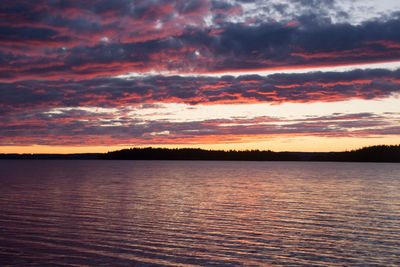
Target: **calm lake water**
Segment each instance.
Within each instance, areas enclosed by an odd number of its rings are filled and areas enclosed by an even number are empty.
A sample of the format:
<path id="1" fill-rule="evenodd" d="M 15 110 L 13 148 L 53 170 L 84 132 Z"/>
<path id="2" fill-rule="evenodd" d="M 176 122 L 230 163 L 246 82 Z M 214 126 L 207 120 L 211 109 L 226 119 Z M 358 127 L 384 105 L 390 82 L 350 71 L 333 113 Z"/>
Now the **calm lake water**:
<path id="1" fill-rule="evenodd" d="M 68 265 L 85 266 L 210 266 L 214 265 L 237 266 L 282 265 L 335 266 L 394 266 L 400 264 L 400 164 L 378 163 L 251 162 L 161 161 L 85 161 L 39 160 L 35 161 L 1 160 L 0 168 L 0 263 L 19 266 L 42 265 L 64 266 Z"/>

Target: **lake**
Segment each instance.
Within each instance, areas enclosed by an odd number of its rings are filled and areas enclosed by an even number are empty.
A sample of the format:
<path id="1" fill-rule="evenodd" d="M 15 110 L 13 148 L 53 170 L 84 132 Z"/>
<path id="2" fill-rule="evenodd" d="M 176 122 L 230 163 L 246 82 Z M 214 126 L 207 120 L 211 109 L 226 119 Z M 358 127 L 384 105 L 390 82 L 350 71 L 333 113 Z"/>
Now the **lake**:
<path id="1" fill-rule="evenodd" d="M 390 163 L 271 162 L 175 161 L 125 161 L 1 160 L 0 165 L 0 265 L 109 266 L 252 266 L 267 265 L 314 266 L 384 266 L 400 264 L 400 164 Z"/>

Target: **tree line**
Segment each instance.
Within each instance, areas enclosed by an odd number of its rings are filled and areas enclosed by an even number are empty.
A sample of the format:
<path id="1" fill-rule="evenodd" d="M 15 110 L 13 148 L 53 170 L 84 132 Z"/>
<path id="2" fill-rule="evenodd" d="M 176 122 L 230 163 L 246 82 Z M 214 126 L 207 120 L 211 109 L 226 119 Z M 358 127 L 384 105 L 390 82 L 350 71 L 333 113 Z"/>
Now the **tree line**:
<path id="1" fill-rule="evenodd" d="M 153 148 L 137 148 L 125 149 L 106 153 L 100 155 L 100 159 L 136 160 L 228 160 L 232 161 L 236 160 L 241 161 L 331 161 L 354 162 L 400 162 L 400 145 L 381 145 L 377 146 L 366 147 L 356 150 L 341 152 L 318 152 L 314 153 L 300 152 L 274 152 L 270 150 L 263 151 L 257 150 L 247 150 L 243 151 L 233 150 L 226 151 L 222 150 L 210 150 L 185 148 L 181 149 Z"/>
<path id="2" fill-rule="evenodd" d="M 291 161 L 300 160 L 298 156 L 290 152 L 274 152 L 269 150 L 265 151 L 255 150 L 247 150 L 243 151 L 231 150 L 227 151 L 221 150 L 210 150 L 186 148 L 178 149 L 154 148 L 148 147 L 150 148 L 136 148 L 126 149 L 105 153 L 100 156 L 101 159 L 138 160 L 217 160 L 240 161 Z"/>
<path id="3" fill-rule="evenodd" d="M 178 149 L 156 148 L 149 147 L 147 148 L 135 148 L 125 149 L 104 153 L 64 154 L 0 154 L 0 159 L 80 159 L 93 160 L 97 159 L 106 160 L 213 160 L 236 161 L 323 161 L 346 162 L 400 162 L 400 145 L 380 145 L 367 147 L 355 150 L 340 152 L 274 152 L 270 150 L 231 150 L 227 151 L 221 150 L 208 150 L 197 148 L 184 148 Z"/>

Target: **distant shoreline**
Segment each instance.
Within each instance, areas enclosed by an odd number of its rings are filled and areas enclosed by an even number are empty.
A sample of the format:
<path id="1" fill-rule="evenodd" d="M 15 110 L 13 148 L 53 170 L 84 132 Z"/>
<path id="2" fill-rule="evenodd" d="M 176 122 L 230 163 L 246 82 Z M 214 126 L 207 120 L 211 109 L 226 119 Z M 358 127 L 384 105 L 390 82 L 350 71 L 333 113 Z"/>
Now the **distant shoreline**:
<path id="1" fill-rule="evenodd" d="M 247 150 L 243 151 L 231 150 L 227 151 L 221 150 L 210 150 L 186 148 L 178 149 L 156 148 L 136 148 L 126 149 L 104 153 L 86 153 L 64 154 L 0 154 L 0 159 L 24 159 L 28 160 L 43 159 L 83 160 L 188 160 L 229 161 L 320 161 L 343 162 L 400 162 L 400 145 L 382 145 L 378 146 L 365 147 L 357 150 L 339 152 L 275 152 L 268 150 L 261 151 L 259 150 Z"/>

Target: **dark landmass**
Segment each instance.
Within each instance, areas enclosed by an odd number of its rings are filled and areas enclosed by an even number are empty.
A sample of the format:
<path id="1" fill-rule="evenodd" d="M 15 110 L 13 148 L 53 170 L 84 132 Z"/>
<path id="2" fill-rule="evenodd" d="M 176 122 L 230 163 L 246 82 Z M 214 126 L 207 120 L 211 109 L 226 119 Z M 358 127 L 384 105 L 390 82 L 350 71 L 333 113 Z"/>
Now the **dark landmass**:
<path id="1" fill-rule="evenodd" d="M 93 160 L 97 159 L 104 160 L 213 160 L 236 161 L 322 161 L 345 162 L 400 162 L 400 145 L 382 145 L 376 146 L 366 147 L 356 150 L 341 152 L 280 152 L 253 150 L 240 151 L 234 150 L 225 151 L 221 150 L 210 150 L 185 148 L 181 149 L 150 148 L 136 148 L 126 149 L 105 153 L 58 154 L 0 154 L 0 159 L 57 159 L 70 160 L 80 159 Z"/>
<path id="2" fill-rule="evenodd" d="M 138 160 L 142 159 L 147 160 L 215 160 L 238 161 L 294 161 L 299 160 L 298 156 L 291 152 L 277 152 L 253 150 L 243 151 L 229 150 L 231 151 L 215 150 L 191 149 L 186 148 L 182 149 L 149 148 L 140 149 L 136 148 L 128 149 L 105 153 L 100 156 L 101 159 L 120 159 Z"/>
<path id="3" fill-rule="evenodd" d="M 352 162 L 356 161 L 363 162 L 400 162 L 400 145 L 395 145 L 389 146 L 385 145 L 376 146 L 366 147 L 357 150 L 342 152 L 338 152 L 324 153 L 313 157 L 313 161 L 329 161 Z"/>

